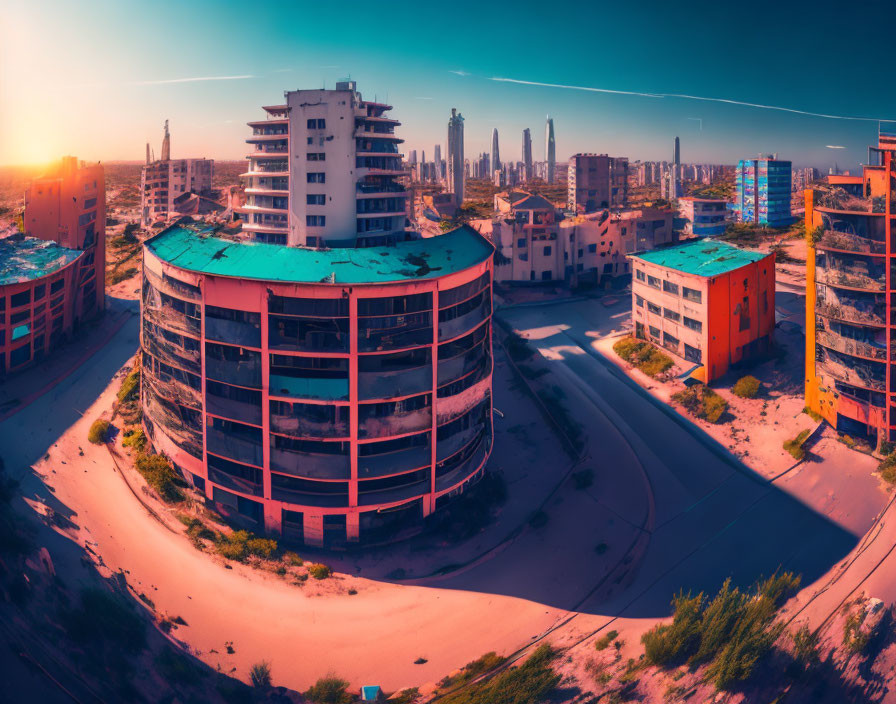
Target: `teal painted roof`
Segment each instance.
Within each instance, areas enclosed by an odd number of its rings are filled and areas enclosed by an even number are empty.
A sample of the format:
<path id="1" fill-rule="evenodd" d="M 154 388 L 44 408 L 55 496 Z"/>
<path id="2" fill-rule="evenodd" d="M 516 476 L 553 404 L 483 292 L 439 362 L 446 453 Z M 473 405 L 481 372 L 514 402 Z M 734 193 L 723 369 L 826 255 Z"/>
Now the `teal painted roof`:
<path id="1" fill-rule="evenodd" d="M 672 246 L 630 255 L 634 258 L 653 264 L 673 269 L 684 273 L 707 277 L 715 276 L 729 272 L 769 256 L 771 254 L 743 249 L 717 240 L 695 239 Z"/>
<path id="2" fill-rule="evenodd" d="M 180 268 L 205 274 L 294 283 L 324 283 L 347 284 L 381 283 L 434 278 L 469 268 L 488 259 L 493 253 L 492 244 L 467 225 L 442 235 L 398 243 L 392 246 L 361 248 L 314 249 L 227 239 L 216 237 L 210 229 L 200 232 L 181 226 L 175 226 L 146 241 L 147 248 L 160 259 Z"/>
<path id="3" fill-rule="evenodd" d="M 61 246 L 54 242 L 17 234 L 9 237 L 0 239 L 0 285 L 5 285 L 26 282 L 46 276 L 55 272 L 79 258 L 84 253 L 79 250 L 74 250 Z"/>

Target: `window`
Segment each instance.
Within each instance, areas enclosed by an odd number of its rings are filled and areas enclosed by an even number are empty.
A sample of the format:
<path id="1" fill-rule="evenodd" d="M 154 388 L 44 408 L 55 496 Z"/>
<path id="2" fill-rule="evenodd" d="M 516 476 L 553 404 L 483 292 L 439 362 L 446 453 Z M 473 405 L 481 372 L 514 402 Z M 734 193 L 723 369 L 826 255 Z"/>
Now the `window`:
<path id="1" fill-rule="evenodd" d="M 544 281 L 548 281 L 552 279 L 552 272 L 550 271 L 543 271 L 542 274 L 541 279 Z"/>
<path id="2" fill-rule="evenodd" d="M 45 284 L 40 284 L 34 288 L 34 300 L 37 301 L 43 298 L 45 294 L 45 290 L 46 288 Z"/>
<path id="3" fill-rule="evenodd" d="M 519 238 L 517 241 L 517 247 L 520 248 L 524 248 L 526 245 L 526 239 L 524 238 Z"/>
<path id="4" fill-rule="evenodd" d="M 668 293 L 674 294 L 675 295 L 679 295 L 679 285 L 663 280 L 663 290 Z"/>
<path id="5" fill-rule="evenodd" d="M 677 350 L 679 346 L 679 340 L 666 332 L 664 335 L 663 344 L 667 347 L 672 349 Z"/>
<path id="6" fill-rule="evenodd" d="M 13 295 L 10 298 L 10 307 L 13 308 L 29 304 L 31 300 L 31 290 L 29 289 Z"/>
<path id="7" fill-rule="evenodd" d="M 306 226 L 325 226 L 326 221 L 325 216 L 321 215 L 306 215 Z"/>
<path id="8" fill-rule="evenodd" d="M 644 271 L 642 270 L 636 270 L 635 273 L 637 280 L 644 281 L 645 281 L 646 277 Z"/>
<path id="9" fill-rule="evenodd" d="M 316 119 L 307 119 L 307 129 L 325 129 L 326 125 L 325 119 L 320 118 Z"/>
<path id="10" fill-rule="evenodd" d="M 587 248 L 589 253 L 595 253 L 597 250 L 597 245 L 594 243 L 590 244 L 589 244 Z"/>
<path id="11" fill-rule="evenodd" d="M 664 317 L 670 320 L 677 322 L 679 321 L 681 317 L 679 313 L 666 308 L 664 308 L 663 313 Z"/>
<path id="12" fill-rule="evenodd" d="M 306 194 L 306 203 L 309 205 L 325 205 L 325 194 Z"/>
<path id="13" fill-rule="evenodd" d="M 307 172 L 307 183 L 325 183 L 325 172 Z"/>
<path id="14" fill-rule="evenodd" d="M 687 287 L 682 287 L 682 296 L 687 300 L 697 303 L 702 303 L 702 292 L 697 290 L 691 289 Z"/>
<path id="15" fill-rule="evenodd" d="M 644 305 L 644 300 L 641 296 L 637 295 L 635 295 L 635 305 L 640 307 Z"/>
<path id="16" fill-rule="evenodd" d="M 308 161 L 325 161 L 325 153 L 307 153 L 306 157 Z"/>
<path id="17" fill-rule="evenodd" d="M 648 301 L 647 306 L 649 312 L 659 315 L 662 313 L 660 306 Z"/>
<path id="18" fill-rule="evenodd" d="M 653 326 L 649 326 L 649 332 L 651 337 L 658 339 L 660 338 L 660 329 Z"/>
<path id="19" fill-rule="evenodd" d="M 543 248 L 543 252 L 544 256 L 550 256 L 552 250 L 551 246 L 546 246 Z"/>
<path id="20" fill-rule="evenodd" d="M 683 325 L 688 328 L 697 332 L 702 332 L 702 322 L 695 320 L 685 316 L 682 321 Z"/>
<path id="21" fill-rule="evenodd" d="M 657 289 L 661 289 L 661 283 L 659 278 L 652 276 L 647 275 L 647 284 L 652 287 Z"/>
<path id="22" fill-rule="evenodd" d="M 702 363 L 702 351 L 689 345 L 685 342 L 684 349 L 684 356 L 686 360 L 691 362 L 698 363 Z"/>
<path id="23" fill-rule="evenodd" d="M 56 293 L 62 289 L 64 285 L 64 279 L 60 278 L 52 283 L 50 289 L 50 293 L 51 295 Z M 16 304 L 12 304 L 13 306 Z"/>

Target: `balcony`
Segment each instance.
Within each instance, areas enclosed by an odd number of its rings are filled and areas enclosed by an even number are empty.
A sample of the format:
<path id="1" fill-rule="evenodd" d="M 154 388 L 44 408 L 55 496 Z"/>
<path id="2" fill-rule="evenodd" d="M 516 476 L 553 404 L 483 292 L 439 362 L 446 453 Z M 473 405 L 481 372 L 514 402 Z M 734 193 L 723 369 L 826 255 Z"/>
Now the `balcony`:
<path id="1" fill-rule="evenodd" d="M 425 494 L 430 493 L 430 481 L 427 477 L 427 479 L 396 487 L 372 491 L 365 491 L 361 488 L 364 484 L 359 484 L 358 503 L 361 506 L 367 506 L 400 502 L 416 498 Z"/>
<path id="2" fill-rule="evenodd" d="M 344 421 L 315 421 L 296 415 L 290 415 L 276 414 L 272 412 L 270 416 L 271 432 L 286 435 L 297 438 L 348 438 L 349 430 L 348 423 Z"/>
<path id="3" fill-rule="evenodd" d="M 431 449 L 428 445 L 410 447 L 405 449 L 376 455 L 358 456 L 358 477 L 362 479 L 386 476 L 425 467 L 431 465 Z"/>
<path id="4" fill-rule="evenodd" d="M 486 437 L 482 437 L 474 451 L 456 467 L 447 471 L 436 478 L 436 492 L 440 492 L 448 490 L 461 483 L 478 471 L 485 461 L 488 455 L 490 440 Z"/>
<path id="5" fill-rule="evenodd" d="M 491 315 L 491 302 L 490 291 L 486 290 L 468 301 L 448 309 L 441 310 L 439 314 L 439 328 L 438 337 L 439 341 L 455 338 L 475 328 Z"/>
<path id="6" fill-rule="evenodd" d="M 360 194 L 371 196 L 386 193 L 407 194 L 406 188 L 399 184 L 390 182 L 388 183 L 370 183 L 358 182 L 356 185 L 356 191 Z"/>
<path id="7" fill-rule="evenodd" d="M 366 413 L 363 404 L 360 408 L 359 429 L 359 438 L 382 438 L 401 435 L 428 430 L 432 424 L 432 408 L 428 407 L 412 411 L 400 412 L 381 417 L 365 417 Z"/>
<path id="8" fill-rule="evenodd" d="M 835 301 L 821 301 L 816 306 L 816 312 L 821 315 L 843 321 L 881 326 L 885 326 L 885 306 L 883 302 L 865 302 L 856 300 L 843 299 Z"/>
<path id="9" fill-rule="evenodd" d="M 350 460 L 348 454 L 310 453 L 277 448 L 272 446 L 270 460 L 271 470 L 298 477 L 333 480 L 350 478 L 351 472 Z"/>
<path id="10" fill-rule="evenodd" d="M 441 462 L 450 457 L 469 445 L 473 441 L 484 433 L 486 427 L 486 423 L 477 423 L 467 428 L 459 431 L 447 438 L 438 440 L 437 447 L 437 462 Z"/>
<path id="11" fill-rule="evenodd" d="M 862 362 L 855 358 L 846 357 L 836 352 L 823 352 L 824 360 L 819 362 L 819 367 L 823 372 L 840 381 L 856 386 L 877 391 L 884 391 L 886 387 L 885 366 L 874 362 Z"/>
<path id="12" fill-rule="evenodd" d="M 272 500 L 300 506 L 305 506 L 339 508 L 348 506 L 348 494 L 313 493 L 294 491 L 281 487 L 272 486 Z"/>
<path id="13" fill-rule="evenodd" d="M 886 248 L 885 242 L 873 240 L 868 238 L 853 234 L 842 232 L 827 230 L 823 235 L 817 246 L 822 249 L 830 249 L 869 254 L 885 254 Z"/>
<path id="14" fill-rule="evenodd" d="M 488 360 L 488 354 L 486 350 L 486 340 L 467 352 L 448 359 L 440 359 L 438 363 L 438 386 L 440 387 L 463 377 L 467 374 L 487 364 Z"/>
<path id="15" fill-rule="evenodd" d="M 358 395 L 361 400 L 397 398 L 432 390 L 432 366 L 429 364 L 419 367 L 394 371 L 358 372 Z"/>
<path id="16" fill-rule="evenodd" d="M 257 389 L 261 387 L 261 365 L 260 360 L 233 361 L 212 358 L 207 355 L 205 365 L 205 374 L 207 378 L 224 383 Z"/>
<path id="17" fill-rule="evenodd" d="M 269 394 L 274 395 L 300 399 L 323 400 L 347 400 L 349 396 L 349 382 L 347 378 L 319 378 L 297 377 L 288 376 L 271 373 L 269 379 Z"/>
<path id="18" fill-rule="evenodd" d="M 235 461 L 259 467 L 263 466 L 262 446 L 260 444 L 210 426 L 206 426 L 206 447 L 209 452 Z"/>
<path id="19" fill-rule="evenodd" d="M 827 348 L 847 355 L 882 361 L 886 359 L 886 347 L 878 346 L 844 337 L 830 331 L 818 330 L 816 334 L 816 339 L 817 343 Z"/>
<path id="20" fill-rule="evenodd" d="M 248 347 L 261 348 L 261 333 L 259 327 L 243 322 L 216 318 L 206 315 L 205 324 L 205 337 L 210 340 L 219 341 Z"/>
<path id="21" fill-rule="evenodd" d="M 874 274 L 864 273 L 856 268 L 817 268 L 816 273 L 816 281 L 831 286 L 870 291 L 884 291 L 886 286 L 885 275 L 883 271 Z"/>
<path id="22" fill-rule="evenodd" d="M 206 409 L 208 413 L 220 417 L 256 425 L 262 425 L 262 406 L 218 396 L 207 392 L 206 397 Z"/>

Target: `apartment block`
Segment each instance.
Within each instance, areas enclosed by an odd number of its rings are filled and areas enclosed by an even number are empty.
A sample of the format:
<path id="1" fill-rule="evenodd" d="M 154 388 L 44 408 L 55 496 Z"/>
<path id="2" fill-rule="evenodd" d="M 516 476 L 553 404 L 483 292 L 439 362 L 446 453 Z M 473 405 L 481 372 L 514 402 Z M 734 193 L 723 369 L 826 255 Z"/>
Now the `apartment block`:
<path id="1" fill-rule="evenodd" d="M 776 227 L 792 224 L 791 202 L 792 166 L 790 161 L 780 160 L 773 156 L 764 158 L 742 160 L 738 162 L 735 184 L 735 211 L 740 222 L 749 222 Z"/>
<path id="2" fill-rule="evenodd" d="M 690 240 L 674 246 L 630 255 L 634 275 L 632 281 L 633 320 L 635 336 L 663 347 L 697 368 L 691 375 L 705 382 L 719 378 L 732 367 L 768 351 L 772 342 L 775 319 L 774 305 L 775 285 L 774 255 L 741 249 L 725 243 Z"/>
<path id="3" fill-rule="evenodd" d="M 609 157 L 605 154 L 576 154 L 570 158 L 568 166 L 567 189 L 568 194 L 567 203 L 569 210 L 576 214 L 589 213 L 608 208 L 621 208 L 626 205 L 628 196 L 628 158 Z"/>
<path id="4" fill-rule="evenodd" d="M 705 237 L 723 234 L 727 225 L 727 201 L 720 199 L 711 199 L 686 196 L 678 200 L 680 214 L 686 221 L 684 232 L 698 237 Z"/>

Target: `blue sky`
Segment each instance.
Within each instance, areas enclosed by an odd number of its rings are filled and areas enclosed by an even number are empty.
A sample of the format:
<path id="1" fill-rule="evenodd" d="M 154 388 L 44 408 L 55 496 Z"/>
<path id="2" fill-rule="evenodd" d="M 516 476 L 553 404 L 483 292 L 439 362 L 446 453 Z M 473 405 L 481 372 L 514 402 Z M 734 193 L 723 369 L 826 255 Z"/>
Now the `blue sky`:
<path id="1" fill-rule="evenodd" d="M 362 2 L 131 2 L 7 0 L 9 20 L 0 55 L 0 164 L 45 160 L 70 152 L 88 160 L 141 159 L 147 139 L 158 151 L 163 120 L 171 120 L 173 156 L 243 157 L 246 121 L 262 117 L 260 105 L 281 102 L 284 89 L 327 86 L 350 74 L 365 97 L 391 101 L 408 149 L 431 151 L 436 142 L 444 146 L 447 116 L 454 106 L 466 117 L 466 154 L 487 150 L 492 128 L 499 128 L 503 159 L 520 159 L 521 129 L 531 127 L 535 159 L 542 159 L 545 114 L 555 119 L 558 159 L 579 151 L 605 152 L 635 159 L 669 159 L 673 136 L 681 136 L 683 162 L 731 163 L 759 152 L 776 152 L 800 165 L 856 167 L 878 132 L 876 119 L 896 119 L 892 45 L 877 29 L 896 22 L 896 3 L 884 0 L 751 2 L 567 2 L 476 3 L 463 0 L 448 3 Z M 647 97 L 641 94 L 724 99 L 867 120 L 834 119 L 720 102 L 676 97 Z M 602 93 L 554 86 L 578 86 L 639 94 Z"/>

